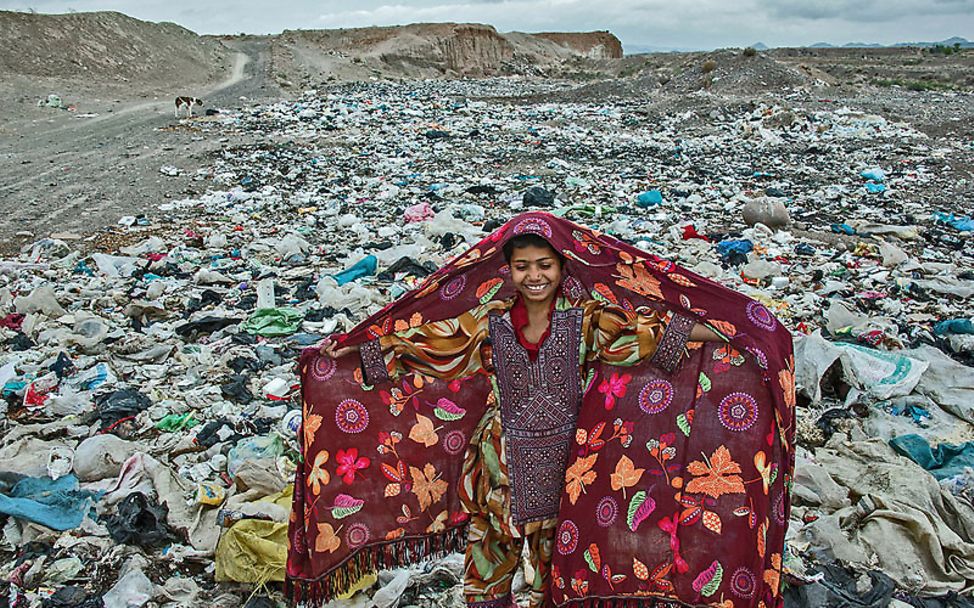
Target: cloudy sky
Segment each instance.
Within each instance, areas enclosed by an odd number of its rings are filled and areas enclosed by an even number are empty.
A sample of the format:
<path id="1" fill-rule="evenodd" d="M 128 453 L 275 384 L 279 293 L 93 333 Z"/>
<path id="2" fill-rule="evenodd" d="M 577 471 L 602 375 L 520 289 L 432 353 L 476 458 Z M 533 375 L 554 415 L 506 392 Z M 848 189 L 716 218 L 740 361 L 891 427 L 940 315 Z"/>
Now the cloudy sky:
<path id="1" fill-rule="evenodd" d="M 502 31 L 580 31 L 606 29 L 616 34 L 630 50 L 638 46 L 697 49 L 747 45 L 760 41 L 772 46 L 806 45 L 821 41 L 839 44 L 854 41 L 889 43 L 904 41 L 938 41 L 955 35 L 974 40 L 974 0 L 699 0 L 695 1 L 659 0 L 281 0 L 274 2 L 251 0 L 0 0 L 0 9 L 29 10 L 46 13 L 77 11 L 114 10 L 149 21 L 173 21 L 199 33 L 277 33 L 285 29 L 312 29 L 448 21 L 490 23 Z"/>

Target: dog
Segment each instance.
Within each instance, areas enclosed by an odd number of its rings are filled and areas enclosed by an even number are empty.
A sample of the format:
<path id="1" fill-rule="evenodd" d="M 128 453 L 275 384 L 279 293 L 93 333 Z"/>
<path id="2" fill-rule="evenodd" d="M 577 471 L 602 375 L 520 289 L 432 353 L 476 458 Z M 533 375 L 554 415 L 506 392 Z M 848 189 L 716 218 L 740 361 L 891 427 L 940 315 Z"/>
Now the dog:
<path id="1" fill-rule="evenodd" d="M 193 106 L 197 105 L 202 107 L 204 104 L 203 100 L 194 97 L 182 96 L 175 97 L 175 117 L 179 118 L 179 112 L 182 107 L 187 108 L 187 117 L 192 117 Z"/>

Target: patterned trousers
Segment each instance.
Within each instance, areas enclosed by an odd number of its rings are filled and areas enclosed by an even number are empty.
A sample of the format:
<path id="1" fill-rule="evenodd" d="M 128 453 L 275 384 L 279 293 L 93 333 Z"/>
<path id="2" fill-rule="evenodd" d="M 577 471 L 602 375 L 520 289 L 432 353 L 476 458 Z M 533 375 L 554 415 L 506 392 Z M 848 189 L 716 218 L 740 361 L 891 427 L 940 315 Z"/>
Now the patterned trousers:
<path id="1" fill-rule="evenodd" d="M 470 516 L 467 548 L 465 558 L 464 594 L 467 605 L 478 608 L 509 608 L 515 605 L 512 590 L 514 576 L 521 563 L 522 550 L 527 546 L 529 562 L 535 574 L 526 582 L 530 588 L 530 608 L 541 608 L 550 604 L 550 567 L 558 519 L 548 519 L 517 526 L 511 525 L 510 510 L 510 487 L 499 410 L 491 407 L 483 418 L 467 450 L 461 481 L 460 496 L 464 509 Z"/>

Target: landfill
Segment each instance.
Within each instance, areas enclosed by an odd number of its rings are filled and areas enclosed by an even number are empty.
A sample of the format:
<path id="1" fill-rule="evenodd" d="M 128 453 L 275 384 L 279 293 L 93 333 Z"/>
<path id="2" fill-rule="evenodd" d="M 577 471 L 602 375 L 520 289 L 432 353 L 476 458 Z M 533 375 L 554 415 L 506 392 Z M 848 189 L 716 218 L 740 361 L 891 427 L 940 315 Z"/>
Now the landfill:
<path id="1" fill-rule="evenodd" d="M 974 153 L 974 142 L 943 143 L 903 123 L 803 94 L 720 106 L 706 90 L 686 95 L 682 104 L 637 114 L 626 100 L 559 101 L 567 84 L 512 78 L 405 83 L 367 82 L 306 91 L 297 98 L 177 121 L 180 128 L 226 143 L 196 171 L 206 194 L 162 203 L 155 213 L 125 219 L 80 241 L 47 235 L 0 262 L 0 383 L 4 418 L 0 433 L 0 607 L 281 606 L 287 527 L 302 415 L 294 364 L 301 350 L 346 329 L 412 288 L 441 265 L 521 210 L 542 209 L 601 230 L 756 298 L 776 313 L 795 335 L 799 444 L 784 576 L 788 606 L 974 607 L 974 440 L 974 260 L 972 199 L 941 196 L 967 185 L 951 183 L 944 165 Z M 366 576 L 336 606 L 462 606 L 463 557 L 457 556 Z M 260 136 L 254 145 L 234 145 L 241 133 Z"/>

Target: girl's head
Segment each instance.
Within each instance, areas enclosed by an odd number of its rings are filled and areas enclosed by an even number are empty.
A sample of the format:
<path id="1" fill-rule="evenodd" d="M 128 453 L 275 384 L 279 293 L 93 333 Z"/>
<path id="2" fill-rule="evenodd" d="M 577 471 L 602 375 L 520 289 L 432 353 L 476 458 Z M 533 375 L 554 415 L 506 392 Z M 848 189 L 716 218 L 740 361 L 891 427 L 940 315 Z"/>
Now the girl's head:
<path id="1" fill-rule="evenodd" d="M 535 234 L 528 233 L 513 237 L 504 244 L 503 251 L 506 260 L 510 267 L 512 281 L 516 290 L 526 302 L 545 303 L 554 297 L 561 283 L 565 258 L 544 238 Z"/>

